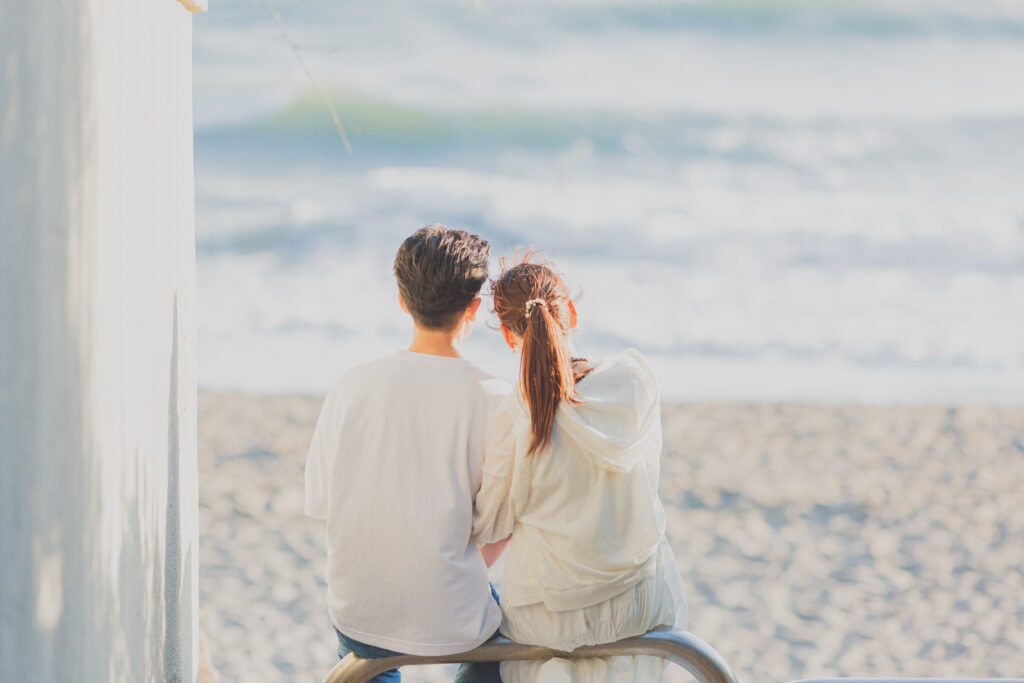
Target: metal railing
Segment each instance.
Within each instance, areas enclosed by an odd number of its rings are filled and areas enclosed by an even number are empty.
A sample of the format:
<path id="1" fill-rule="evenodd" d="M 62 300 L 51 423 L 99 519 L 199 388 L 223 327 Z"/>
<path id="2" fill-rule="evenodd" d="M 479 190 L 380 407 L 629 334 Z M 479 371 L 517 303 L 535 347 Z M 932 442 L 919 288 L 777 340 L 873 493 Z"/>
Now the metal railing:
<path id="1" fill-rule="evenodd" d="M 545 660 L 553 658 L 578 659 L 616 656 L 649 655 L 661 657 L 688 670 L 699 683 L 737 683 L 736 678 L 723 658 L 704 641 L 689 632 L 673 630 L 661 630 L 607 644 L 583 647 L 570 652 L 562 652 L 539 646 L 522 645 L 500 637 L 492 640 L 471 651 L 444 656 L 428 657 L 407 655 L 378 659 L 366 659 L 350 654 L 340 661 L 322 683 L 364 683 L 374 676 L 394 668 L 405 666 L 474 662 Z M 812 678 L 797 680 L 790 683 L 1024 683 L 1024 678 L 900 678 L 876 677 L 872 678 Z"/>
<path id="2" fill-rule="evenodd" d="M 790 683 L 1024 683 L 1024 679 L 1020 678 L 906 678 L 878 677 L 858 678 L 841 677 L 837 678 L 812 678 L 796 680 Z"/>
<path id="3" fill-rule="evenodd" d="M 383 672 L 402 666 L 476 662 L 543 660 L 554 658 L 575 659 L 638 655 L 658 656 L 687 669 L 699 683 L 737 683 L 736 678 L 722 657 L 704 641 L 688 632 L 673 630 L 656 631 L 606 644 L 581 647 L 571 652 L 562 652 L 539 646 L 522 645 L 501 637 L 492 640 L 471 651 L 443 656 L 420 656 L 406 655 L 377 659 L 366 659 L 350 654 L 340 661 L 322 683 L 362 683 Z"/>

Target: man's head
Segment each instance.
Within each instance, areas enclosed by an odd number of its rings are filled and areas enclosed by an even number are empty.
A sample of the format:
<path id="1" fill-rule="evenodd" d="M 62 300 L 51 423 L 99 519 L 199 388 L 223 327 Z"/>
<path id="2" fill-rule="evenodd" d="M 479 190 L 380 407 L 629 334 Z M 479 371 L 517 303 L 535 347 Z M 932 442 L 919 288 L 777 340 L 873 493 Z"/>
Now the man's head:
<path id="1" fill-rule="evenodd" d="M 489 243 L 478 236 L 461 230 L 451 230 L 439 223 L 420 229 L 406 239 L 399 249 L 394 262 L 394 270 L 403 304 L 419 327 L 432 330 L 451 330 L 457 325 L 468 307 L 476 298 L 488 276 Z"/>

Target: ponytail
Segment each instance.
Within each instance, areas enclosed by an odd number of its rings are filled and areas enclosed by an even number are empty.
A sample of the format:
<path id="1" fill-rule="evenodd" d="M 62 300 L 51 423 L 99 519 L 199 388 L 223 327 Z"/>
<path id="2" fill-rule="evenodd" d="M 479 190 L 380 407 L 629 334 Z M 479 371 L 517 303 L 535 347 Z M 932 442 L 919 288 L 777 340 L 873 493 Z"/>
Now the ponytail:
<path id="1" fill-rule="evenodd" d="M 538 305 L 532 306 L 532 311 L 526 315 L 526 328 L 523 337 L 520 382 L 530 413 L 532 438 L 527 455 L 537 452 L 550 444 L 557 409 L 563 400 L 576 404 L 575 383 L 570 359 L 564 347 L 562 329 L 543 300 L 538 300 Z"/>
<path id="2" fill-rule="evenodd" d="M 531 439 L 527 455 L 535 454 L 550 445 L 557 411 L 563 400 L 575 405 L 582 403 L 575 392 L 575 379 L 569 354 L 566 349 L 566 338 L 575 324 L 573 308 L 568 288 L 563 280 L 547 262 L 535 262 L 536 252 L 528 249 L 518 263 L 511 266 L 505 258 L 501 261 L 502 273 L 492 284 L 494 309 L 503 327 L 521 339 L 520 388 L 528 409 L 531 425 Z"/>

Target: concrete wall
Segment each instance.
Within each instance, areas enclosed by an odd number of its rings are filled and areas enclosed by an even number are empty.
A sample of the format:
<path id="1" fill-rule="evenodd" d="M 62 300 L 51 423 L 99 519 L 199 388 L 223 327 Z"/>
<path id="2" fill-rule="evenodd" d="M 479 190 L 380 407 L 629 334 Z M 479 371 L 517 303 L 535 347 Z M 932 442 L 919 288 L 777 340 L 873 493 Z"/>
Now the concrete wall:
<path id="1" fill-rule="evenodd" d="M 176 0 L 0 0 L 0 681 L 191 681 L 195 679 L 197 486 L 195 440 L 194 236 L 191 101 L 191 14 Z"/>

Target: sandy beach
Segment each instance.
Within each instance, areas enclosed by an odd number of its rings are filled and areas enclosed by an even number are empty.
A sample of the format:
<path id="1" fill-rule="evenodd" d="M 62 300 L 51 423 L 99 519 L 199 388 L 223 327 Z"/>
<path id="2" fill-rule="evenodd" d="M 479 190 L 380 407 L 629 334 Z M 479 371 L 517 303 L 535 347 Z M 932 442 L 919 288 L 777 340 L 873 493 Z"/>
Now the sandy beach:
<path id="1" fill-rule="evenodd" d="M 661 489 L 668 516 L 668 529 L 689 599 L 690 629 L 722 653 L 742 681 L 776 683 L 814 676 L 1024 677 L 1024 410 L 977 407 L 690 404 L 663 406 L 664 448 Z M 199 396 L 200 536 L 200 611 L 213 661 L 224 681 L 317 681 L 335 664 L 335 641 L 325 611 L 323 524 L 303 517 L 303 464 L 322 398 L 297 396 L 262 397 L 204 393 Z M 445 668 L 404 670 L 405 681 L 450 681 Z"/>

